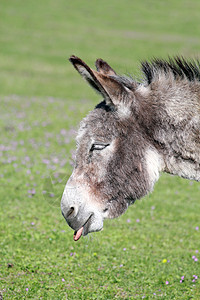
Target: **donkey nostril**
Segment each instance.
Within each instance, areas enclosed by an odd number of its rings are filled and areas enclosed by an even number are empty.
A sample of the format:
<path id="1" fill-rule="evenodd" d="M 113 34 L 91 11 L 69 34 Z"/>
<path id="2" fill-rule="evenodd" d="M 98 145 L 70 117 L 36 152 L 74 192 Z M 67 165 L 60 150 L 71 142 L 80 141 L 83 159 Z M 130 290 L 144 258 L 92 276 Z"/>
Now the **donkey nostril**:
<path id="1" fill-rule="evenodd" d="M 73 215 L 75 208 L 74 207 L 70 207 L 69 212 L 68 210 L 67 217 L 68 217 L 72 215 Z"/>

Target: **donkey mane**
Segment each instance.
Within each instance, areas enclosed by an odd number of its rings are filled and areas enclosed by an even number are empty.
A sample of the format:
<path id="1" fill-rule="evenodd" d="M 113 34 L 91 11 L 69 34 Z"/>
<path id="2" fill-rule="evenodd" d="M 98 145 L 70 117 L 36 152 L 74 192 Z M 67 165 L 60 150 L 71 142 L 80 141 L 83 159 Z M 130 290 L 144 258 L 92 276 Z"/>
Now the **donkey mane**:
<path id="1" fill-rule="evenodd" d="M 182 80 L 186 79 L 189 81 L 200 81 L 200 60 L 196 59 L 197 60 L 187 60 L 183 57 L 176 57 L 167 59 L 169 60 L 159 59 L 155 58 L 150 61 L 145 61 L 141 63 L 141 70 L 144 76 L 143 81 L 134 79 L 131 75 L 125 76 L 127 75 L 121 75 L 123 76 L 118 75 L 110 76 L 112 77 L 121 84 L 122 84 L 131 90 L 134 90 L 140 84 L 146 85 L 150 85 L 154 81 L 158 79 L 162 75 L 166 76 L 172 75 L 175 80 Z"/>
<path id="2" fill-rule="evenodd" d="M 168 60 L 158 59 L 153 59 L 152 61 L 148 62 L 146 61 L 141 63 L 142 69 L 142 71 L 145 77 L 145 81 L 149 84 L 150 84 L 157 78 L 162 74 L 166 75 L 173 75 L 174 79 L 186 79 L 190 81 L 196 81 L 194 80 L 200 81 L 200 61 L 198 60 L 187 60 L 183 57 L 178 57 L 170 58 Z"/>

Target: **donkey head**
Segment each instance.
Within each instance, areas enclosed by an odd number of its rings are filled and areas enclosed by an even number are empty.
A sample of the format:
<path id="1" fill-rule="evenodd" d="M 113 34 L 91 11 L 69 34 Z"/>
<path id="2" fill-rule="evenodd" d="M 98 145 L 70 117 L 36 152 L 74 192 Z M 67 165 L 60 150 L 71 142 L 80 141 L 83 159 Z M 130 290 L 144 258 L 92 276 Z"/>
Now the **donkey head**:
<path id="1" fill-rule="evenodd" d="M 99 58 L 96 62 L 97 71 L 91 69 L 79 58 L 73 56 L 69 59 L 76 69 L 96 91 L 103 96 L 104 101 L 97 105 L 95 109 L 81 122 L 77 137 L 77 145 L 76 158 L 74 170 L 66 185 L 61 202 L 62 213 L 70 227 L 75 230 L 74 240 L 78 240 L 83 235 L 102 229 L 104 218 L 112 218 L 117 217 L 123 213 L 135 200 L 140 198 L 147 194 L 152 188 L 159 175 L 159 160 L 156 151 L 151 145 L 143 129 L 138 123 L 138 112 L 140 109 L 140 99 L 141 95 L 137 91 L 137 85 L 116 75 L 115 71 L 105 62 Z"/>

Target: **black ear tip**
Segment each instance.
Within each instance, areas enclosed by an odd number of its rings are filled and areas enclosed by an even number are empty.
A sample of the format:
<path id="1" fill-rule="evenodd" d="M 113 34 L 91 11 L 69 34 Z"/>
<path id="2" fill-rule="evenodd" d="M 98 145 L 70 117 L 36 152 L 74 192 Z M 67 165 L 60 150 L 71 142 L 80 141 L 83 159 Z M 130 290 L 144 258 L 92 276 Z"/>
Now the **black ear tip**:
<path id="1" fill-rule="evenodd" d="M 97 68 L 101 68 L 104 64 L 108 64 L 102 59 L 101 58 L 97 59 L 95 64 Z"/>
<path id="2" fill-rule="evenodd" d="M 86 64 L 78 57 L 74 55 L 72 55 L 69 59 L 69 60 L 73 65 L 75 67 L 79 65 L 84 66 L 86 68 L 88 68 Z"/>
<path id="3" fill-rule="evenodd" d="M 70 62 L 74 64 L 74 63 L 79 60 L 81 59 L 74 55 L 71 55 L 69 59 Z"/>
<path id="4" fill-rule="evenodd" d="M 116 75 L 116 73 L 107 62 L 100 58 L 98 59 L 97 59 L 95 64 L 96 66 L 98 72 L 99 70 L 99 72 L 104 74 L 105 75 Z"/>
<path id="5" fill-rule="evenodd" d="M 105 62 L 103 59 L 99 58 L 96 60 L 96 63 L 100 63 L 100 64 Z"/>

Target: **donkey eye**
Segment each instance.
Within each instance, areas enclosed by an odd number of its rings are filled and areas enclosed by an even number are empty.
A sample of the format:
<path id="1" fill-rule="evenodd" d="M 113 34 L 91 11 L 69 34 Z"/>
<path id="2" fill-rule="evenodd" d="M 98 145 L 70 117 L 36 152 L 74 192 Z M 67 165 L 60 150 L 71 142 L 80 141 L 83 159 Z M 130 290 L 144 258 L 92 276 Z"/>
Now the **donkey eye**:
<path id="1" fill-rule="evenodd" d="M 104 149 L 108 146 L 110 145 L 108 144 L 107 144 L 96 143 L 92 144 L 90 151 L 94 151 L 95 150 L 99 151 Z"/>

